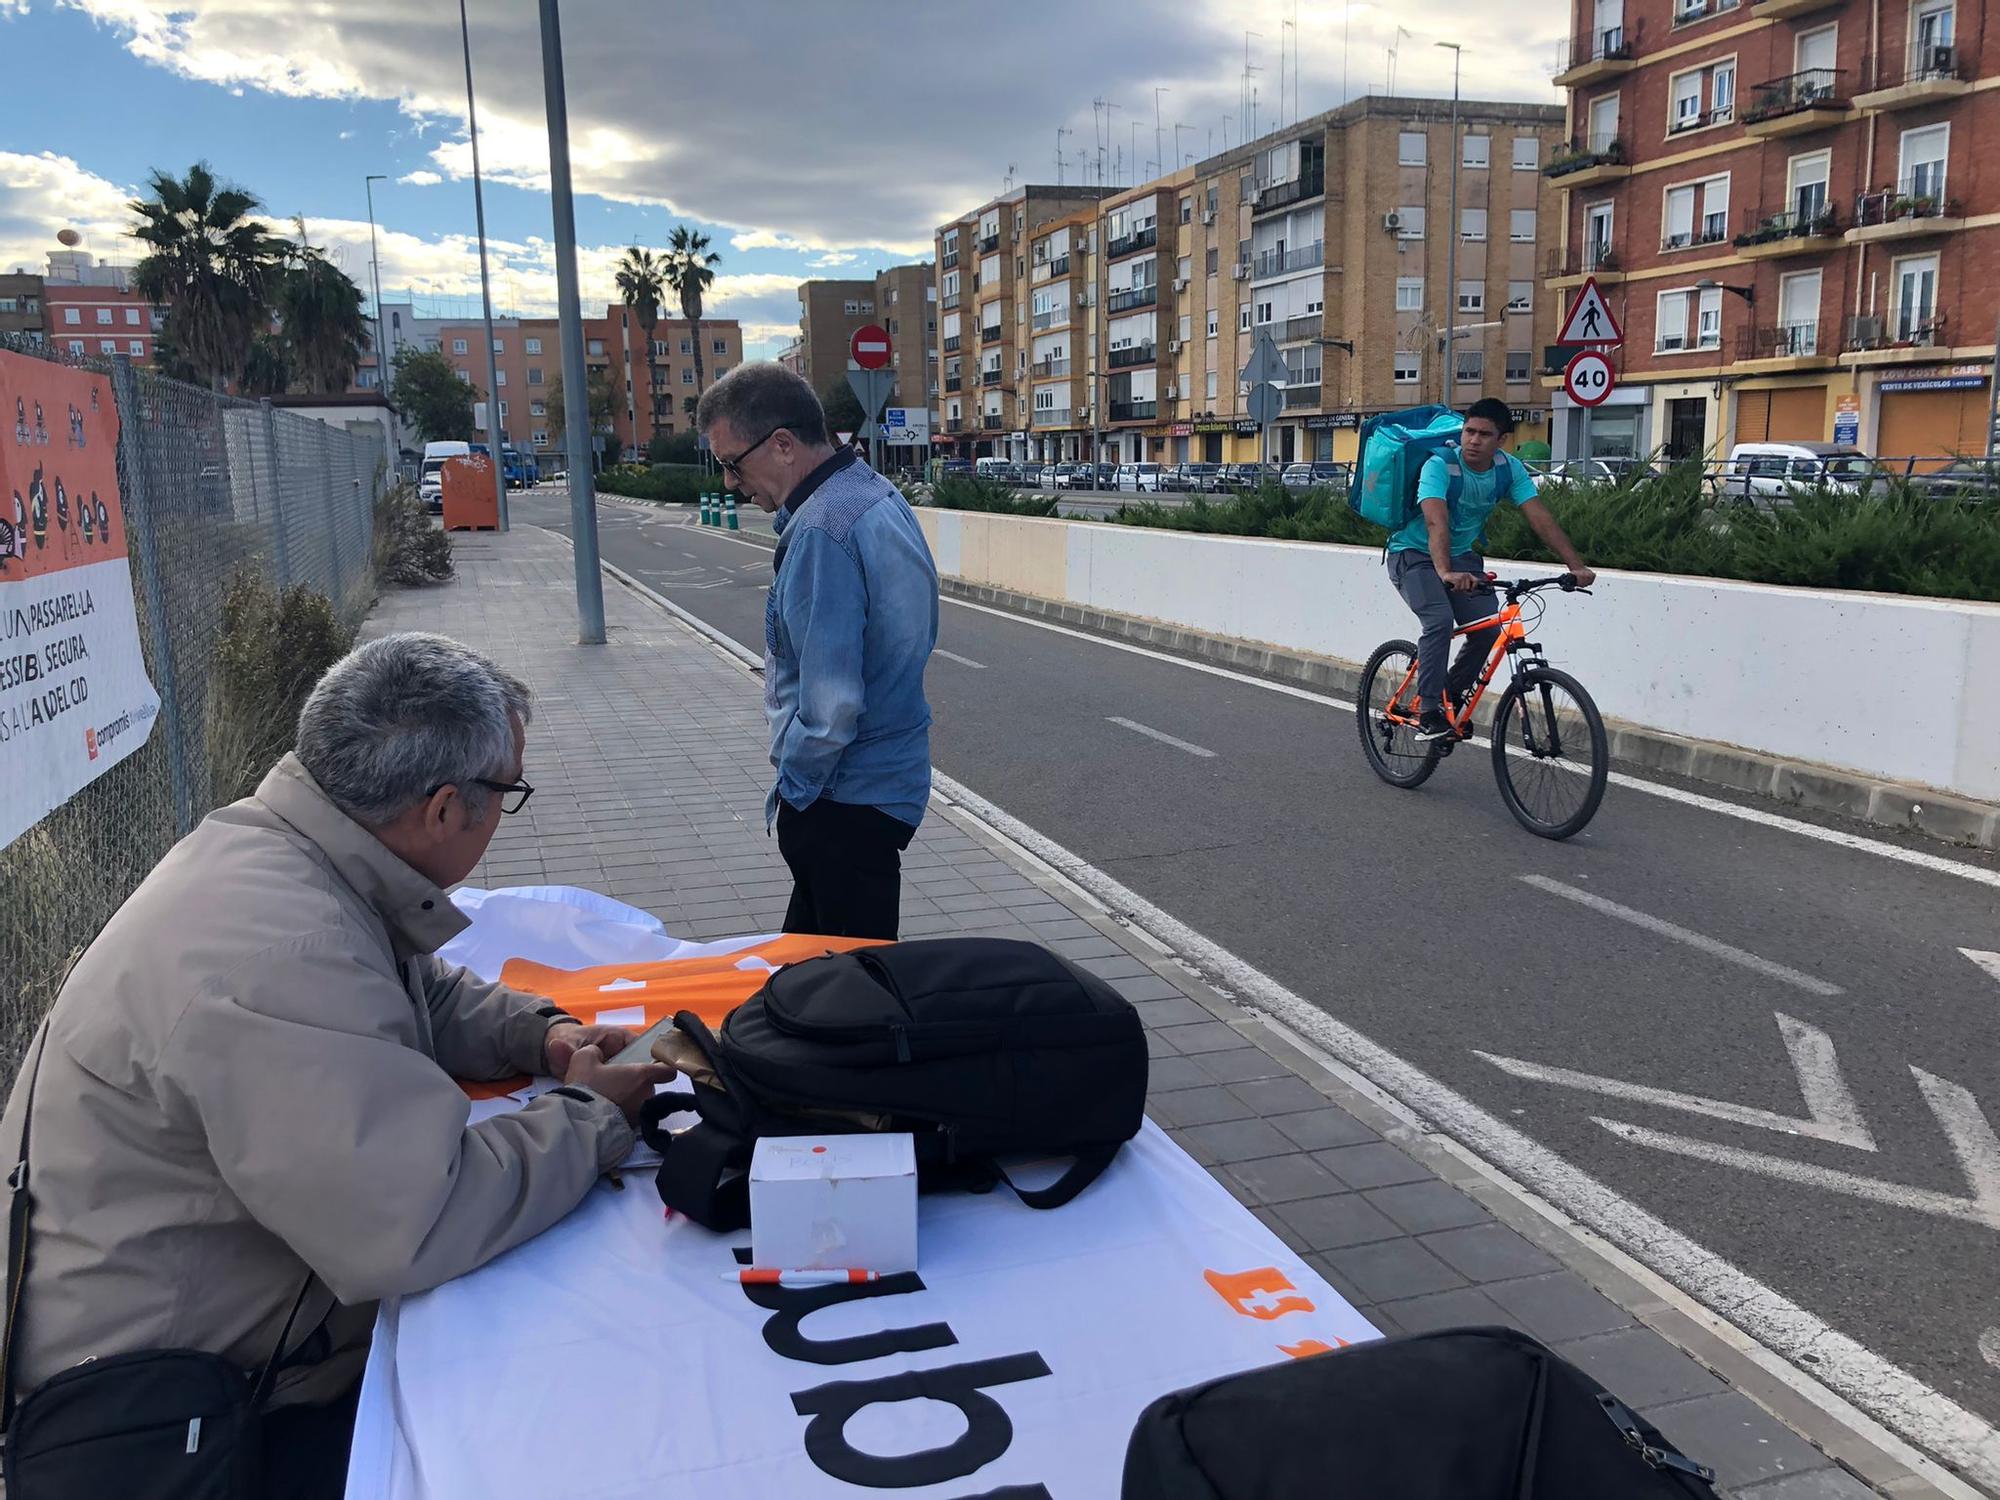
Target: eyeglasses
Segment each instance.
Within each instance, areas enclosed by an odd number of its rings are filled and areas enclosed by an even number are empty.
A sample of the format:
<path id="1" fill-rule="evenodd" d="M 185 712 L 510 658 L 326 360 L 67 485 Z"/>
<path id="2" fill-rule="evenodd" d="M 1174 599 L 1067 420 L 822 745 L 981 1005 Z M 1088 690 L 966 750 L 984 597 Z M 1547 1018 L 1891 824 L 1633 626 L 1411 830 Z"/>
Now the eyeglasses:
<path id="1" fill-rule="evenodd" d="M 723 459 L 718 456 L 718 462 L 721 468 L 734 478 L 742 479 L 740 464 L 778 432 L 782 428 L 773 428 L 732 459 Z"/>
<path id="2" fill-rule="evenodd" d="M 534 791 L 534 787 L 524 780 L 508 783 L 476 777 L 469 780 L 502 796 L 501 810 L 504 816 L 518 813 L 526 806 Z M 425 795 L 427 799 L 449 783 L 440 783 L 429 790 Z"/>

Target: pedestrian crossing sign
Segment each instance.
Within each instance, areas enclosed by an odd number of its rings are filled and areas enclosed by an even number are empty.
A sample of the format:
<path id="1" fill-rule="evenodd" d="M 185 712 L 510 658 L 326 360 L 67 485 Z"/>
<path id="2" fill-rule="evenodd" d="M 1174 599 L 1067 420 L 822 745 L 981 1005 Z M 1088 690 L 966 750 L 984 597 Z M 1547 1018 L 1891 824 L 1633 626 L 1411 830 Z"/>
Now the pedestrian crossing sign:
<path id="1" fill-rule="evenodd" d="M 1559 344 L 1608 346 L 1622 344 L 1624 335 L 1594 277 L 1586 280 L 1571 307 L 1557 339 Z"/>

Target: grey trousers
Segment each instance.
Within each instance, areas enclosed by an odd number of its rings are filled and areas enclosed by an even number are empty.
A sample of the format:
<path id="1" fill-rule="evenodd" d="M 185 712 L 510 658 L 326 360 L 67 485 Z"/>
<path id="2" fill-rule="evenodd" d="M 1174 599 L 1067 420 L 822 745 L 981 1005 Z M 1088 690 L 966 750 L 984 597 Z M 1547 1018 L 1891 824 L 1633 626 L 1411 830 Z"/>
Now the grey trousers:
<path id="1" fill-rule="evenodd" d="M 1388 566 L 1392 582 L 1422 624 L 1419 646 L 1418 693 L 1425 708 L 1440 708 L 1446 683 L 1456 695 L 1469 690 L 1493 644 L 1495 630 L 1476 631 L 1466 637 L 1456 660 L 1446 672 L 1450 637 L 1455 628 L 1495 616 L 1498 607 L 1493 594 L 1453 592 L 1442 582 L 1428 554 L 1404 550 L 1389 553 Z M 1483 557 L 1467 552 L 1451 557 L 1453 570 L 1480 575 L 1484 573 Z"/>

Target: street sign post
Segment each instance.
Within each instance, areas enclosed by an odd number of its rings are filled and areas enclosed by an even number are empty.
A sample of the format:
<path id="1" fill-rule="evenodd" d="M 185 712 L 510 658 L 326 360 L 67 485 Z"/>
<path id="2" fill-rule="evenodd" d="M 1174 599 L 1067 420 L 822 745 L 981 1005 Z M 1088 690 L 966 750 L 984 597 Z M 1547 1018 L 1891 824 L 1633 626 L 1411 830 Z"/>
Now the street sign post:
<path id="1" fill-rule="evenodd" d="M 1601 405 L 1616 387 L 1616 377 L 1607 355 L 1597 350 L 1586 350 L 1574 356 L 1565 369 L 1565 390 L 1572 400 L 1587 410 Z"/>
<path id="2" fill-rule="evenodd" d="M 1565 372 L 1566 389 L 1581 408 L 1582 456 L 1586 461 L 1593 457 L 1591 437 L 1592 413 L 1616 385 L 1608 362 L 1601 351 L 1622 344 L 1625 336 L 1594 277 L 1586 278 L 1558 334 L 1558 344 L 1587 346 L 1586 353 L 1573 357 Z M 1603 374 L 1602 391 L 1593 402 L 1581 400 L 1571 382 L 1571 373 L 1587 358 L 1598 362 L 1584 367 L 1592 382 L 1590 389 L 1596 389 L 1594 372 L 1601 368 Z"/>
<path id="3" fill-rule="evenodd" d="M 847 372 L 848 382 L 863 409 L 864 419 L 858 433 L 871 444 L 871 464 L 880 470 L 880 428 L 877 420 L 894 386 L 894 373 L 885 367 L 852 369 Z M 856 343 L 862 336 L 857 332 Z M 886 364 L 886 351 L 882 356 Z"/>
<path id="4" fill-rule="evenodd" d="M 1288 370 L 1267 328 L 1258 333 L 1249 362 L 1240 373 L 1240 379 L 1250 385 L 1245 410 L 1248 417 L 1257 422 L 1261 430 L 1260 462 L 1269 463 L 1271 451 L 1271 428 L 1283 407 L 1282 391 L 1288 379 Z"/>
<path id="5" fill-rule="evenodd" d="M 850 357 L 857 366 L 865 370 L 879 370 L 887 368 L 891 362 L 891 344 L 889 334 L 879 325 L 869 324 L 856 330 L 850 341 Z"/>

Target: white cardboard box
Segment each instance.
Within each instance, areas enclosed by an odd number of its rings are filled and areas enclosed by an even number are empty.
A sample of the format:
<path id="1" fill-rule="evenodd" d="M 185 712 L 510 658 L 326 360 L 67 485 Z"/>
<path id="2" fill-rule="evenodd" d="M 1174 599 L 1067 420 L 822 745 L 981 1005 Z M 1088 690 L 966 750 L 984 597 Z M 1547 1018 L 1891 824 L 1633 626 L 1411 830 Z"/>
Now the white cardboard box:
<path id="1" fill-rule="evenodd" d="M 857 1269 L 889 1274 L 916 1269 L 916 1174 L 913 1139 L 908 1133 L 763 1137 L 756 1142 L 749 1178 L 754 1267 L 768 1270 Z"/>

